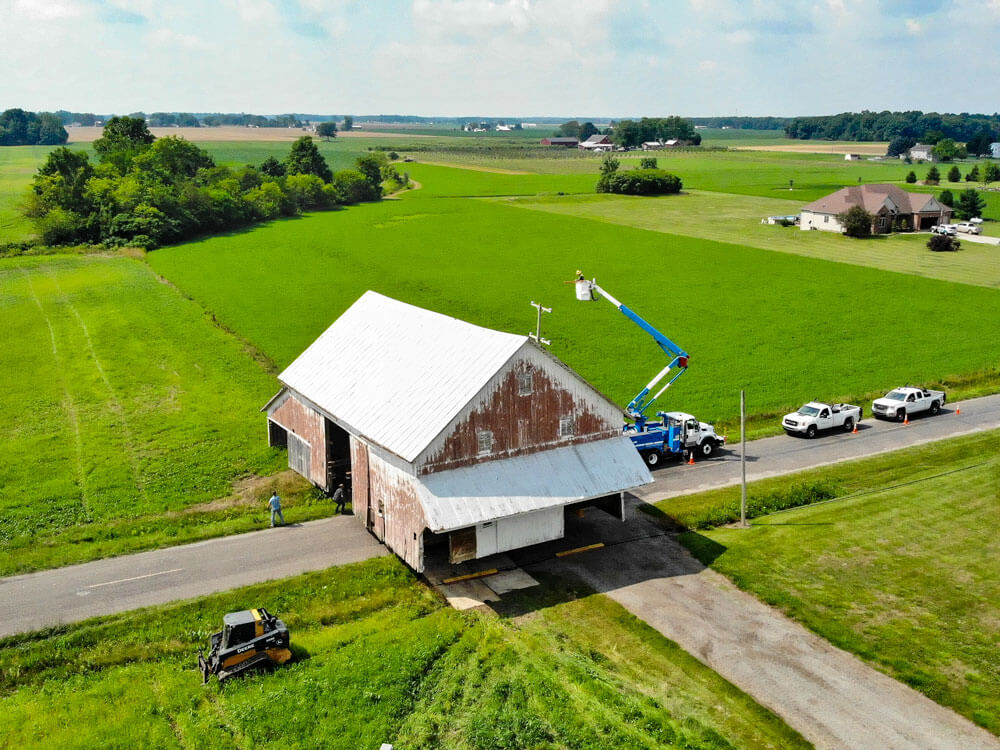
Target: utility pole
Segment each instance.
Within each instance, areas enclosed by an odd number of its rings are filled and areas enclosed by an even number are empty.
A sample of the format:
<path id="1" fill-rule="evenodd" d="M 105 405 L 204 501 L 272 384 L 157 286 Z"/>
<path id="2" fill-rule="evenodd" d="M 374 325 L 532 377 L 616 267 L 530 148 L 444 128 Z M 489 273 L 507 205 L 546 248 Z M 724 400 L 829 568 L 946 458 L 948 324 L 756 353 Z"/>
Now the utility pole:
<path id="1" fill-rule="evenodd" d="M 747 528 L 746 513 L 747 492 L 746 483 L 746 444 L 745 421 L 745 391 L 741 388 L 740 413 L 741 439 L 741 491 L 740 528 Z"/>
<path id="2" fill-rule="evenodd" d="M 529 337 L 536 341 L 537 343 L 545 345 L 551 345 L 551 341 L 541 337 L 540 333 L 541 323 L 541 317 L 543 312 L 547 313 L 551 313 L 552 309 L 548 307 L 544 307 L 539 303 L 532 301 L 530 303 L 537 311 L 536 331 L 534 334 L 528 333 Z"/>

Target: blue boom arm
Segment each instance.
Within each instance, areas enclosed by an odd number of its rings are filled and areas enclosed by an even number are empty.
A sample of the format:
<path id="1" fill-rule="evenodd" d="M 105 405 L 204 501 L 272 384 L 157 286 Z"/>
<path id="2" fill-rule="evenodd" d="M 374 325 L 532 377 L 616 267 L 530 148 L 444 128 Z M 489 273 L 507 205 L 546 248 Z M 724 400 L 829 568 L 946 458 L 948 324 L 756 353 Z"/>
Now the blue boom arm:
<path id="1" fill-rule="evenodd" d="M 646 421 L 645 412 L 670 385 L 685 372 L 688 366 L 689 355 L 674 342 L 667 337 L 632 310 L 624 305 L 594 282 L 585 282 L 591 289 L 605 298 L 627 317 L 652 336 L 657 345 L 671 358 L 669 363 L 638 393 L 634 396 L 625 409 L 640 427 Z M 654 395 L 650 395 L 653 390 L 675 367 L 680 369 Z"/>

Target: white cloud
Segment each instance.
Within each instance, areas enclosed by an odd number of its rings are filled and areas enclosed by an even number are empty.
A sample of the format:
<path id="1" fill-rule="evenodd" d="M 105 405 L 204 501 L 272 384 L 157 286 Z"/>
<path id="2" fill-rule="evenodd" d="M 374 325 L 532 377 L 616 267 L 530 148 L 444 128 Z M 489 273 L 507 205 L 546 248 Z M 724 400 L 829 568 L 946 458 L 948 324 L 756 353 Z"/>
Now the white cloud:
<path id="1" fill-rule="evenodd" d="M 698 71 L 704 73 L 708 73 L 713 72 L 718 69 L 719 65 L 715 60 L 702 60 L 698 65 Z"/>
<path id="2" fill-rule="evenodd" d="M 14 14 L 26 19 L 36 21 L 48 21 L 71 18 L 76 18 L 84 14 L 83 4 L 72 0 L 14 0 L 12 8 Z"/>
<path id="3" fill-rule="evenodd" d="M 923 25 L 915 19 L 910 18 L 905 20 L 905 26 L 908 32 L 912 35 L 920 35 L 923 33 L 924 29 Z"/>

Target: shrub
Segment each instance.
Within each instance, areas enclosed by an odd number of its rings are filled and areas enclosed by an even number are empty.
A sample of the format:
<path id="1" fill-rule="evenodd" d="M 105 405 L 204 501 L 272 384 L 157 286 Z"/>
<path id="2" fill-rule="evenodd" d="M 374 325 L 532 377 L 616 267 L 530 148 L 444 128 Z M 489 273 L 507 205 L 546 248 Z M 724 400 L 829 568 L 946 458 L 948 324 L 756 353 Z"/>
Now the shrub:
<path id="1" fill-rule="evenodd" d="M 939 184 L 940 180 L 940 173 L 936 166 L 932 166 L 928 171 L 924 182 L 928 185 L 935 185 Z"/>
<path id="2" fill-rule="evenodd" d="M 597 192 L 633 195 L 656 195 L 675 194 L 681 192 L 682 184 L 680 178 L 663 170 L 657 169 L 641 169 L 622 172 L 616 172 L 602 177 L 599 181 L 596 188 Z"/>
<path id="3" fill-rule="evenodd" d="M 842 233 L 850 237 L 861 238 L 870 237 L 872 234 L 872 225 L 874 220 L 874 216 L 868 212 L 861 206 L 856 205 L 836 217 L 844 229 Z"/>
<path id="4" fill-rule="evenodd" d="M 779 490 L 761 495 L 752 494 L 748 497 L 746 511 L 747 518 L 755 518 L 781 510 L 803 506 L 835 498 L 839 494 L 833 486 L 821 483 L 793 485 L 786 490 Z M 689 525 L 697 530 L 739 521 L 740 516 L 740 502 L 738 498 L 726 504 L 705 509 L 690 520 Z"/>
<path id="5" fill-rule="evenodd" d="M 913 184 L 917 182 L 917 178 L 915 172 L 911 170 L 906 176 L 905 181 L 909 184 Z"/>
<path id="6" fill-rule="evenodd" d="M 956 251 L 960 249 L 960 243 L 956 238 L 946 235 L 933 234 L 927 243 L 927 247 L 931 250 L 937 252 L 945 252 Z"/>
<path id="7" fill-rule="evenodd" d="M 658 169 L 658 160 L 654 157 L 645 157 L 640 160 L 640 169 Z"/>
<path id="8" fill-rule="evenodd" d="M 949 182 L 960 182 L 962 177 L 961 172 L 957 165 L 953 165 L 949 171 L 947 178 Z"/>
<path id="9" fill-rule="evenodd" d="M 969 173 L 965 177 L 965 182 L 974 182 L 978 181 L 980 176 L 978 164 L 973 166 Z"/>
<path id="10" fill-rule="evenodd" d="M 341 170 L 335 174 L 332 185 L 335 191 L 339 203 L 349 205 L 364 201 L 376 199 L 380 196 L 373 195 L 370 184 L 362 174 L 355 170 Z"/>

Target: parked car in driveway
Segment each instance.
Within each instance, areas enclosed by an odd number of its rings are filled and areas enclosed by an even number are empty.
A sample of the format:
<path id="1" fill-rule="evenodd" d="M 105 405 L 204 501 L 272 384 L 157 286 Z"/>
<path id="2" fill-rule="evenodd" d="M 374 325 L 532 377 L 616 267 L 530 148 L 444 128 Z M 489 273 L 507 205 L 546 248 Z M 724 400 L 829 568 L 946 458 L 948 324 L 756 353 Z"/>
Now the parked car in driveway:
<path id="1" fill-rule="evenodd" d="M 843 403 L 833 404 L 812 401 L 802 406 L 794 413 L 786 415 L 782 418 L 782 427 L 789 434 L 800 434 L 813 439 L 820 430 L 842 429 L 847 432 L 852 432 L 856 424 L 861 421 L 862 413 L 861 407 Z"/>
<path id="2" fill-rule="evenodd" d="M 969 222 L 963 222 L 955 225 L 957 231 L 959 232 L 980 235 L 982 231 L 981 225 Z"/>
<path id="3" fill-rule="evenodd" d="M 955 225 L 947 224 L 942 225 L 933 225 L 930 229 L 931 233 L 954 236 L 958 233 Z"/>

